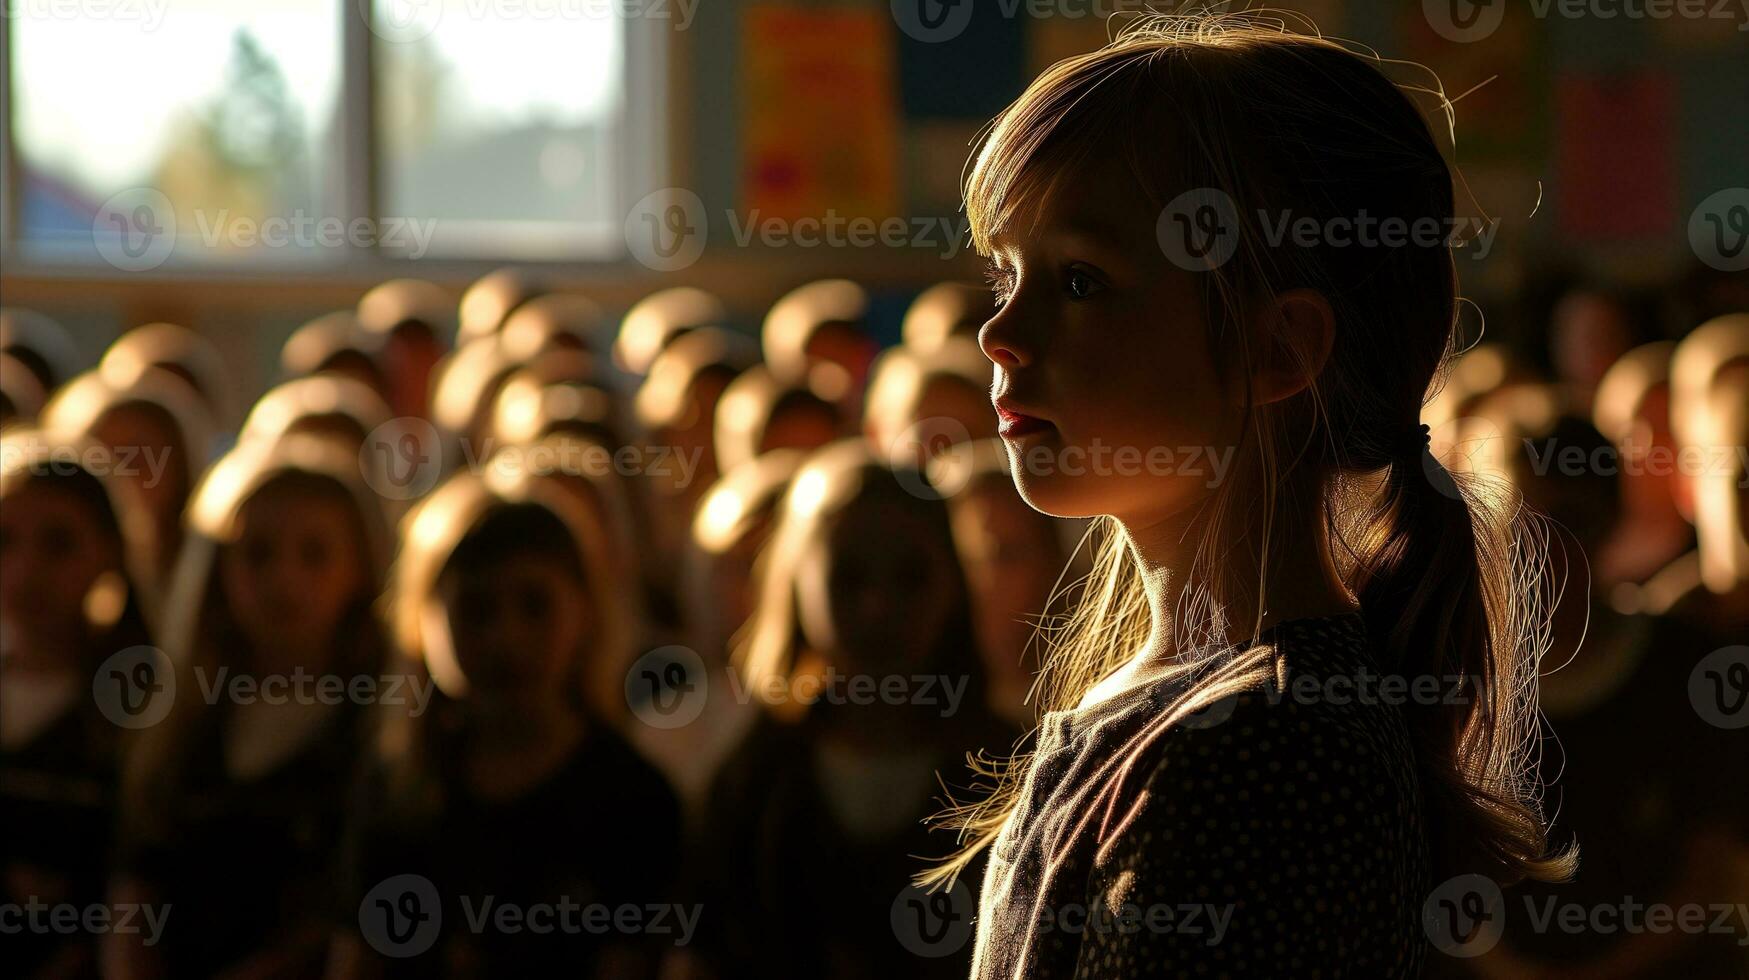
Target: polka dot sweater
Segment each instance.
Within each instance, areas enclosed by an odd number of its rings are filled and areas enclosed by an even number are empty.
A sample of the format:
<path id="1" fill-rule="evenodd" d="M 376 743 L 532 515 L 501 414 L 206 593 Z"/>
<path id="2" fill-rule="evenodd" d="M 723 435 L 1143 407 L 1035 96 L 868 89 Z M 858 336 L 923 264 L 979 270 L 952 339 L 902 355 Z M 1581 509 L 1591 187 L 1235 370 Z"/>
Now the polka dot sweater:
<path id="1" fill-rule="evenodd" d="M 979 904 L 973 978 L 1121 978 L 1171 976 L 1399 976 L 1419 974 L 1426 940 L 1420 923 L 1421 905 L 1429 890 L 1427 850 L 1411 745 L 1398 704 L 1380 690 L 1363 620 L 1348 615 L 1286 622 L 1262 634 L 1279 678 L 1217 702 L 1149 739 L 1136 738 L 1161 718 L 1183 681 L 1158 681 L 1081 710 L 1047 714 L 1018 806 L 992 848 Z M 1113 792 L 1107 775 L 1125 761 L 1124 777 Z"/>

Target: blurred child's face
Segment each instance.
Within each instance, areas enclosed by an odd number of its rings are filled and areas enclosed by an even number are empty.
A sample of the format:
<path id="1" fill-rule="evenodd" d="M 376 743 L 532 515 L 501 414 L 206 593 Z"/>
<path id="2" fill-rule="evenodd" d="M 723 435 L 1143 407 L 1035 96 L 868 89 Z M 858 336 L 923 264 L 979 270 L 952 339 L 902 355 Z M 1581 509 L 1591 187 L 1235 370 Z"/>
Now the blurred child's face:
<path id="1" fill-rule="evenodd" d="M 1220 383 L 1195 275 L 1168 260 L 1156 236 L 1156 212 L 1136 205 L 1143 195 L 1116 155 L 1061 185 L 1035 226 L 1024 214 L 997 240 L 992 259 L 1002 305 L 980 332 L 980 346 L 995 364 L 994 390 L 999 408 L 1010 413 L 1003 433 L 1019 490 L 1034 508 L 1062 517 L 1113 515 L 1133 528 L 1149 526 L 1188 509 L 1209 492 L 1208 448 L 1235 445 L 1244 388 Z"/>
<path id="2" fill-rule="evenodd" d="M 352 638 L 336 636 L 346 609 L 369 590 L 368 562 L 358 518 L 349 503 L 327 494 L 312 494 L 297 488 L 270 484 L 249 498 L 239 511 L 235 539 L 221 550 L 219 571 L 228 607 L 256 657 L 268 660 L 255 666 L 265 672 L 324 668 L 339 645 Z M 297 662 L 273 662 L 280 657 L 295 657 Z"/>
<path id="3" fill-rule="evenodd" d="M 980 642 L 987 654 L 993 675 L 1025 676 L 1022 655 L 1033 628 L 1031 622 L 1043 610 L 1051 588 L 1061 570 L 1057 544 L 1049 520 L 1030 510 L 1007 484 L 988 481 L 968 490 L 954 501 L 952 512 L 955 541 L 963 562 L 972 596 Z"/>
<path id="4" fill-rule="evenodd" d="M 883 676 L 924 666 L 961 595 L 948 573 L 954 561 L 950 543 L 918 517 L 889 502 L 864 502 L 852 506 L 837 518 L 830 533 L 814 541 L 803 556 L 798 573 L 797 592 L 802 630 L 809 646 L 828 655 L 843 673 Z"/>
<path id="5" fill-rule="evenodd" d="M 0 617 L 12 641 L 28 646 L 67 641 L 85 628 L 84 601 L 102 574 L 122 568 L 120 543 L 105 533 L 97 515 L 77 500 L 32 480 L 10 495 L 0 507 Z"/>
<path id="6" fill-rule="evenodd" d="M 791 406 L 774 414 L 763 433 L 759 448 L 760 453 L 781 449 L 816 449 L 838 438 L 837 421 L 828 411 L 818 408 L 816 404 Z"/>
<path id="7" fill-rule="evenodd" d="M 391 409 L 399 416 L 425 417 L 429 409 L 429 377 L 445 353 L 443 344 L 426 329 L 418 327 L 405 327 L 390 333 L 381 352 L 383 368 L 389 384 Z"/>
<path id="8" fill-rule="evenodd" d="M 844 372 L 843 379 L 847 400 L 854 401 L 866 385 L 868 374 L 878 350 L 875 343 L 857 328 L 849 324 L 833 322 L 821 325 L 808 338 L 804 346 L 804 353 L 810 366 L 824 363 L 834 365 Z"/>
<path id="9" fill-rule="evenodd" d="M 182 507 L 187 497 L 185 452 L 180 435 L 155 412 L 138 406 L 124 404 L 102 414 L 92 427 L 91 437 L 113 450 L 137 453 L 136 464 L 127 470 L 127 476 L 133 482 L 139 498 L 160 527 L 175 526 L 180 520 Z M 167 459 L 161 473 L 138 461 Z"/>
<path id="10" fill-rule="evenodd" d="M 440 582 L 439 595 L 447 614 L 457 664 L 467 679 L 471 696 L 516 700 L 548 696 L 562 691 L 579 659 L 590 624 L 592 611 L 585 588 L 562 563 L 549 559 L 531 558 L 484 568 L 452 571 Z"/>

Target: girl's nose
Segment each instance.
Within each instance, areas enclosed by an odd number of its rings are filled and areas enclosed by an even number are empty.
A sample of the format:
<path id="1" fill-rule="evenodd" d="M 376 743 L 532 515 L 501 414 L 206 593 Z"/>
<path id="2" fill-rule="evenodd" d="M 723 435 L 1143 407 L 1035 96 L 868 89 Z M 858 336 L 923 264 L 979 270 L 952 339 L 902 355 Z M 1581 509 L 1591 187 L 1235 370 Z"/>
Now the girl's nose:
<path id="1" fill-rule="evenodd" d="M 979 329 L 978 338 L 981 349 L 994 364 L 1006 370 L 1027 366 L 1032 360 L 1031 348 L 1020 337 L 1018 318 L 1013 309 L 1015 303 L 1011 301 Z"/>

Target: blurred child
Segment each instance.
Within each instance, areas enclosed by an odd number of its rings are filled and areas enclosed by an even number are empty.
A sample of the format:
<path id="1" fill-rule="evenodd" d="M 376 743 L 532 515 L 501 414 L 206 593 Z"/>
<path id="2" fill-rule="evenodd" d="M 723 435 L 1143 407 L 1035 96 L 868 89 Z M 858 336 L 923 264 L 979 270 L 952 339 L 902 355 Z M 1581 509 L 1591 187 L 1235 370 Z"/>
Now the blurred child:
<path id="1" fill-rule="evenodd" d="M 905 346 L 889 348 L 876 364 L 865 405 L 862 427 L 878 455 L 894 464 L 925 468 L 931 458 L 955 443 L 996 437 L 996 422 L 989 400 L 990 365 L 973 339 L 959 338 L 943 341 L 927 355 Z"/>
<path id="2" fill-rule="evenodd" d="M 926 355 L 936 350 L 951 337 L 963 337 L 975 340 L 978 329 L 994 312 L 993 298 L 988 287 L 968 283 L 944 282 L 930 287 L 919 294 L 907 310 L 902 325 L 901 333 L 904 345 L 917 353 Z"/>
<path id="3" fill-rule="evenodd" d="M 718 401 L 713 427 L 713 443 L 718 470 L 725 471 L 771 450 L 785 448 L 816 449 L 843 435 L 844 418 L 835 406 L 801 384 L 780 382 L 764 365 L 754 365 L 729 384 Z"/>
<path id="4" fill-rule="evenodd" d="M 285 382 L 271 389 L 258 400 L 246 418 L 239 434 L 239 443 L 253 442 L 270 444 L 291 433 L 307 433 L 333 439 L 354 453 L 358 453 L 374 430 L 390 421 L 389 408 L 374 388 L 353 378 L 342 375 L 316 374 Z"/>
<path id="5" fill-rule="evenodd" d="M 616 909 L 665 901 L 676 867 L 679 815 L 673 792 L 590 705 L 593 663 L 629 642 L 600 528 L 554 486 L 523 474 L 490 474 L 488 479 L 463 473 L 440 487 L 409 519 L 396 575 L 394 616 L 400 647 L 437 683 L 438 693 L 426 712 L 386 711 L 372 778 L 353 841 L 354 903 L 343 911 L 360 931 L 341 940 L 336 957 L 339 976 L 514 976 L 651 977 L 672 935 L 580 928 L 511 932 L 469 923 L 484 903 L 521 909 L 571 907 L 612 917 Z M 428 951 L 402 958 L 378 956 L 391 932 L 369 899 L 379 883 L 408 874 L 422 877 L 442 923 Z"/>
<path id="6" fill-rule="evenodd" d="M 675 338 L 696 327 L 721 325 L 727 320 L 727 312 L 720 300 L 708 293 L 694 287 L 676 287 L 656 292 L 635 304 L 627 313 L 622 321 L 613 345 L 614 363 L 629 375 L 640 378 L 648 372 L 655 359 Z"/>
<path id="7" fill-rule="evenodd" d="M 757 361 L 757 350 L 749 339 L 718 328 L 702 327 L 675 339 L 655 360 L 637 393 L 635 405 L 638 419 L 652 445 L 662 446 L 694 462 L 684 486 L 671 482 L 653 487 L 659 498 L 671 501 L 682 528 L 690 521 L 694 506 L 719 473 L 713 442 L 715 416 L 719 402 L 732 381 Z"/>
<path id="8" fill-rule="evenodd" d="M 867 376 L 878 349 L 865 330 L 869 296 L 863 288 L 847 279 L 810 282 L 784 295 L 770 308 L 760 332 L 764 359 L 775 377 L 783 382 L 804 384 L 821 398 L 835 405 L 845 418 L 860 418 Z"/>
<path id="9" fill-rule="evenodd" d="M 1732 872 L 1749 867 L 1749 795 L 1719 769 L 1737 736 L 1704 719 L 1691 698 L 1690 675 L 1712 646 L 1676 620 L 1617 612 L 1607 600 L 1607 589 L 1588 563 L 1614 528 L 1622 478 L 1611 464 L 1611 443 L 1589 423 L 1566 412 L 1552 386 L 1525 386 L 1491 405 L 1506 451 L 1504 474 L 1529 507 L 1550 518 L 1550 572 L 1561 584 L 1550 620 L 1550 650 L 1542 669 L 1540 702 L 1548 731 L 1540 744 L 1540 768 L 1555 841 L 1576 843 L 1584 858 L 1571 882 L 1527 882 L 1510 892 L 1501 947 L 1477 963 L 1485 976 L 1732 976 L 1744 961 L 1736 936 L 1626 930 L 1614 935 L 1537 927 L 1536 916 L 1557 905 L 1606 908 L 1628 897 L 1648 905 L 1709 905 L 1745 886 Z"/>
<path id="10" fill-rule="evenodd" d="M 289 380 L 320 374 L 338 375 L 368 385 L 382 400 L 390 397 L 390 385 L 378 360 L 384 337 L 363 330 L 354 311 L 343 310 L 325 314 L 309 321 L 295 330 L 282 346 L 280 359 L 282 376 Z"/>
<path id="11" fill-rule="evenodd" d="M 363 332 L 380 338 L 376 356 L 388 386 L 387 400 L 396 416 L 423 418 L 430 409 L 430 379 L 435 367 L 447 351 L 455 332 L 453 300 L 443 288 L 422 280 L 394 279 L 369 290 L 357 305 L 358 322 Z"/>
<path id="12" fill-rule="evenodd" d="M 935 457 L 928 470 L 931 483 L 948 499 L 956 547 L 967 576 L 993 712 L 1022 730 L 1036 723 L 1036 712 L 1025 702 L 1038 668 L 1038 652 L 1031 642 L 1067 562 L 1056 531 L 1058 523 L 1030 508 L 1015 490 L 1007 452 L 999 440 L 989 439 L 960 444 Z"/>
<path id="13" fill-rule="evenodd" d="M 519 361 L 528 361 L 547 351 L 556 349 L 581 350 L 602 358 L 607 357 L 606 321 L 599 306 L 587 298 L 573 294 L 554 293 L 535 297 L 518 306 L 506 319 L 498 334 L 509 356 Z"/>
<path id="14" fill-rule="evenodd" d="M 1693 514 L 1693 487 L 1679 464 L 1679 450 L 1671 426 L 1670 363 L 1676 344 L 1666 341 L 1640 345 L 1622 356 L 1600 379 L 1591 417 L 1598 429 L 1610 439 L 1621 460 L 1622 513 L 1616 528 L 1594 555 L 1594 573 L 1603 587 L 1614 589 L 1618 607 L 1628 602 L 1641 584 L 1694 546 L 1693 529 L 1686 514 Z"/>
<path id="15" fill-rule="evenodd" d="M 166 609 L 165 646 L 178 670 L 170 714 L 147 731 L 126 772 L 116 900 L 168 904 L 174 911 L 161 942 L 147 948 L 128 935 L 111 937 L 112 961 L 128 976 L 205 976 L 244 967 L 270 975 L 309 975 L 325 954 L 328 906 L 333 894 L 344 799 L 364 731 L 365 703 L 381 696 L 418 697 L 380 677 L 386 645 L 371 612 L 385 569 L 388 541 L 379 503 L 362 484 L 356 454 L 321 438 L 289 435 L 270 447 L 247 443 L 217 462 L 190 501 L 188 541 Z"/>
<path id="16" fill-rule="evenodd" d="M 109 346 L 100 363 L 99 370 L 107 383 L 118 389 L 128 389 L 146 372 L 154 368 L 166 371 L 185 382 L 203 404 L 209 417 L 224 424 L 231 421 L 232 392 L 222 357 L 210 340 L 188 328 L 168 323 L 150 323 L 128 331 Z"/>
<path id="17" fill-rule="evenodd" d="M 14 307 L 0 308 L 0 353 L 14 357 L 32 373 L 45 393 L 50 395 L 78 372 L 83 361 L 74 342 L 63 326 L 47 316 L 36 311 Z"/>
<path id="18" fill-rule="evenodd" d="M 0 353 L 0 428 L 31 422 L 36 418 L 44 403 L 46 396 L 37 374 L 21 361 L 9 354 Z"/>
<path id="19" fill-rule="evenodd" d="M 83 907 L 103 901 L 114 816 L 116 770 L 122 727 L 103 714 L 93 691 L 103 664 L 109 657 L 151 643 L 138 576 L 145 571 L 143 512 L 124 486 L 110 481 L 89 465 L 95 446 L 81 441 L 51 442 L 37 430 L 13 429 L 0 438 L 0 808 L 5 814 L 5 833 L 0 844 L 0 889 L 7 903 L 43 902 Z M 73 937 L 26 931 L 8 936 L 8 971 L 17 976 L 77 976 L 95 973 L 95 947 L 88 935 Z"/>
<path id="20" fill-rule="evenodd" d="M 65 385 L 43 410 L 43 426 L 58 438 L 89 437 L 110 450 L 113 474 L 129 483 L 152 523 L 150 550 L 154 581 L 167 580 L 177 561 L 183 535 L 182 512 L 194 483 L 205 470 L 212 441 L 210 415 L 183 380 L 160 369 L 143 370 L 127 387 L 118 387 L 99 371 L 86 372 Z"/>
<path id="21" fill-rule="evenodd" d="M 830 978 L 964 976 L 964 957 L 926 958 L 912 954 L 892 925 L 892 911 L 916 869 L 913 857 L 942 847 L 922 825 L 944 784 L 964 774 L 968 753 L 1006 753 L 1012 735 L 989 715 L 964 577 L 954 550 L 947 510 L 939 498 L 917 492 L 922 474 L 902 477 L 875 460 L 861 440 L 838 442 L 810 457 L 788 486 L 759 572 L 755 610 L 737 647 L 738 694 L 758 700 L 761 714 L 714 781 L 699 859 L 706 908 L 716 910 L 700 952 L 722 976 Z"/>
<path id="22" fill-rule="evenodd" d="M 548 292 L 547 287 L 527 271 L 512 267 L 505 267 L 491 272 L 474 283 L 463 295 L 460 301 L 456 342 L 458 348 L 478 339 L 495 335 L 501 330 L 510 315 L 524 304 Z"/>
<path id="23" fill-rule="evenodd" d="M 725 754 L 733 748 L 752 719 L 751 704 L 728 695 L 734 684 L 729 655 L 732 638 L 753 613 L 755 559 L 770 536 L 774 510 L 806 453 L 799 450 L 775 450 L 738 466 L 714 483 L 703 497 L 690 529 L 691 537 L 680 564 L 681 652 L 641 662 L 631 687 L 643 701 L 633 705 L 635 743 L 666 772 L 679 791 L 693 823 L 702 818 L 710 782 Z M 687 698 L 699 697 L 696 713 Z M 669 719 L 688 718 L 682 725 Z"/>

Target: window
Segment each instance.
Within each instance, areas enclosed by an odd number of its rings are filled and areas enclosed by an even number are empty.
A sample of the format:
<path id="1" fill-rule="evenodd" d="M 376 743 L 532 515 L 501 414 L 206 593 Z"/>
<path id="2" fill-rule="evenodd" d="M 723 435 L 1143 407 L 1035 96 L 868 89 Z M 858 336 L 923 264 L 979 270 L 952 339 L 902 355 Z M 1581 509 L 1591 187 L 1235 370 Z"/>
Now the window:
<path id="1" fill-rule="evenodd" d="M 95 0 L 7 0 L 9 118 L 4 228 L 9 261 L 122 269 L 259 268 L 265 262 L 337 267 L 364 259 L 608 259 L 624 251 L 616 216 L 644 191 L 626 187 L 627 174 L 654 172 L 655 103 L 632 100 L 655 87 L 632 84 L 633 69 L 652 78 L 655 53 L 609 3 L 528 3 L 523 0 Z"/>

